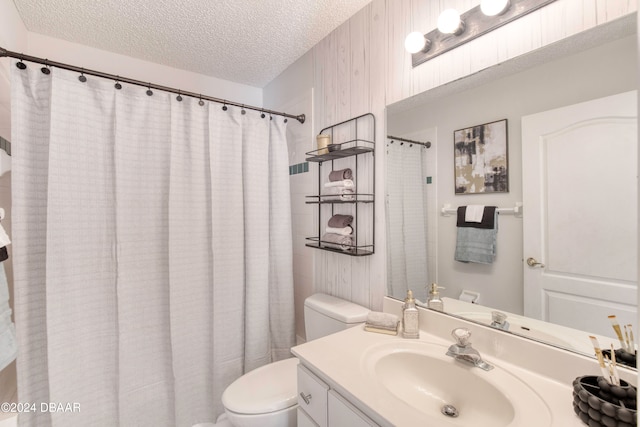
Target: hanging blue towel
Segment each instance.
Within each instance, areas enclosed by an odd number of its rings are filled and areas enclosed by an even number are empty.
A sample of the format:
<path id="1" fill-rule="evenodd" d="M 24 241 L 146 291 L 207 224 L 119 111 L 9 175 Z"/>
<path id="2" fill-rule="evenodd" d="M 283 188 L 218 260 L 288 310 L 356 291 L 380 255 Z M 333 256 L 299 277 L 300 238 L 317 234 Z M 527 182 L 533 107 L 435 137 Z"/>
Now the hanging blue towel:
<path id="1" fill-rule="evenodd" d="M 496 254 L 497 231 L 498 229 L 497 216 L 497 212 L 493 206 L 493 220 L 492 228 L 479 228 L 472 226 L 457 226 L 457 238 L 454 259 L 461 262 L 469 262 L 485 264 L 490 264 L 494 262 Z M 485 207 L 485 217 L 487 212 Z"/>
<path id="2" fill-rule="evenodd" d="M 5 274 L 4 265 L 0 262 L 0 371 L 8 365 L 17 357 L 17 344 L 15 327 L 11 319 L 11 309 L 9 305 L 9 295 L 7 279 Z"/>

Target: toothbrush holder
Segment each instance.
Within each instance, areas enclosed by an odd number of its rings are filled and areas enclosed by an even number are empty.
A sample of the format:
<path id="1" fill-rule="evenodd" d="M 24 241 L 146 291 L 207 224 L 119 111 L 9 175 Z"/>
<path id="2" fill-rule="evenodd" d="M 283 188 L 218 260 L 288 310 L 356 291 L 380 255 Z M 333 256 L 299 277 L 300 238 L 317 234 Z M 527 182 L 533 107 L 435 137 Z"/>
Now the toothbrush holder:
<path id="1" fill-rule="evenodd" d="M 620 379 L 621 386 L 610 385 L 603 377 L 591 376 L 583 376 L 575 379 L 573 383 L 573 402 L 574 410 L 581 420 L 591 427 L 603 426 L 610 427 L 637 426 L 636 387 Z"/>

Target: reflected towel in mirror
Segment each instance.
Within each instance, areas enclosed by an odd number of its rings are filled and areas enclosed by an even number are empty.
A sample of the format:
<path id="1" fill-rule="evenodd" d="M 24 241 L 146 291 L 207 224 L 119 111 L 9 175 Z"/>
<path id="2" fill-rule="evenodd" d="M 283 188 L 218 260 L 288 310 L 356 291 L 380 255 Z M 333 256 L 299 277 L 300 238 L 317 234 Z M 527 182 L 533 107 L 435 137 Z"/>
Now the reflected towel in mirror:
<path id="1" fill-rule="evenodd" d="M 493 228 L 482 228 L 475 226 L 458 226 L 455 252 L 454 259 L 461 262 L 469 262 L 485 264 L 490 264 L 494 262 L 496 254 L 497 232 L 498 228 L 497 217 L 497 213 L 494 207 L 493 214 Z"/>
<path id="2" fill-rule="evenodd" d="M 466 221 L 466 214 L 467 206 L 461 206 L 457 208 L 457 218 L 456 227 L 470 227 L 477 228 L 492 229 L 495 227 L 496 221 L 497 215 L 496 217 L 497 207 L 495 206 L 484 206 L 482 220 L 481 222 L 470 222 Z"/>
<path id="3" fill-rule="evenodd" d="M 483 217 L 485 209 L 485 205 L 467 205 L 465 212 L 465 222 L 471 222 L 478 223 L 482 222 Z"/>

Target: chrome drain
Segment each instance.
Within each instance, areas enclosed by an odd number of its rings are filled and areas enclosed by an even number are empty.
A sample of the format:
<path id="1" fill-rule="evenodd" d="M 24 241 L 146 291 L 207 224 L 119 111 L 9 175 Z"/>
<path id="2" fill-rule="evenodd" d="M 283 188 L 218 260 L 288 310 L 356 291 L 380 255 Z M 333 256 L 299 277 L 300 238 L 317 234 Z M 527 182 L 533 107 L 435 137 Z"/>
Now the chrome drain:
<path id="1" fill-rule="evenodd" d="M 445 405 L 441 407 L 441 413 L 449 417 L 454 417 L 452 418 L 458 417 L 459 413 L 457 409 L 457 408 L 452 405 L 448 404 Z"/>

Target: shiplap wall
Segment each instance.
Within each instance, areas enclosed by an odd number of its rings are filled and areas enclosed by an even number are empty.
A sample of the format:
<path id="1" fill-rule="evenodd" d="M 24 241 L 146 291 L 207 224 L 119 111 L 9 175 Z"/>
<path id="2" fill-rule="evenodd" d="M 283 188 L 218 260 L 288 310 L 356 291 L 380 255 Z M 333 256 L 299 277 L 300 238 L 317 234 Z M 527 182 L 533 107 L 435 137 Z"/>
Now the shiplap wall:
<path id="1" fill-rule="evenodd" d="M 479 0 L 373 0 L 370 4 L 339 27 L 312 49 L 313 71 L 310 84 L 314 89 L 314 103 L 313 122 L 315 133 L 327 126 L 367 112 L 372 112 L 376 117 L 375 185 L 376 189 L 375 228 L 375 254 L 368 257 L 354 257 L 306 248 L 306 255 L 313 259 L 314 291 L 332 294 L 375 309 L 381 308 L 386 286 L 386 253 L 384 203 L 384 172 L 385 106 L 466 76 L 606 22 L 637 11 L 637 0 L 559 0 L 539 10 L 413 69 L 410 56 L 404 49 L 404 39 L 410 31 L 428 32 L 435 28 L 439 12 L 452 6 L 463 12 L 479 4 Z M 296 71 L 295 64 L 281 77 L 289 80 Z M 315 188 L 309 188 L 309 194 L 313 194 Z M 310 150 L 314 142 L 310 141 Z"/>

